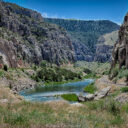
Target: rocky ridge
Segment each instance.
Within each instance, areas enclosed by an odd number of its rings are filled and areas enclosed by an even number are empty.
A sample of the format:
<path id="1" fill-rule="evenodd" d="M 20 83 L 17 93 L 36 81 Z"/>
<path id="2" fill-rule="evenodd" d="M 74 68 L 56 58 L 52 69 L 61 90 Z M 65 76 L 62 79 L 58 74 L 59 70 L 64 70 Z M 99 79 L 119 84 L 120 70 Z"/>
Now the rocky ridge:
<path id="1" fill-rule="evenodd" d="M 26 64 L 33 64 L 31 63 L 39 64 L 42 60 L 46 60 L 52 63 L 56 63 L 58 65 L 65 63 L 73 62 L 74 60 L 74 50 L 72 44 L 72 43 L 65 30 L 64 30 L 56 25 L 52 25 L 48 23 L 45 23 L 40 13 L 38 13 L 35 11 L 18 6 L 19 5 L 4 2 L 0 2 L 0 59 L 1 63 L 6 64 L 11 67 L 20 67 L 25 65 Z"/>
<path id="2" fill-rule="evenodd" d="M 75 57 L 77 61 L 86 61 L 90 62 L 94 61 L 103 62 L 110 61 L 111 59 L 111 55 L 114 43 L 117 41 L 118 33 L 119 27 L 120 26 L 110 21 L 105 20 L 95 21 L 88 21 L 69 19 L 64 19 L 44 18 L 45 21 L 49 23 L 56 24 L 62 27 L 68 32 L 73 43 L 74 48 L 75 52 Z M 109 42 L 111 42 L 111 44 L 106 44 Z M 103 48 L 104 50 L 101 49 Z"/>

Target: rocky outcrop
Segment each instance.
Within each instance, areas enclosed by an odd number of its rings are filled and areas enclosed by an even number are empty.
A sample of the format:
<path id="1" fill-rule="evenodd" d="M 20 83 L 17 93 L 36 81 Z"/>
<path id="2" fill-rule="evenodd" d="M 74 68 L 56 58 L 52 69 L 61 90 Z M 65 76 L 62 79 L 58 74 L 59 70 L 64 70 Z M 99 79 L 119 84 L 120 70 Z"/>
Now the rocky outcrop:
<path id="1" fill-rule="evenodd" d="M 98 42 L 98 44 L 96 46 L 96 53 L 94 59 L 94 61 L 102 62 L 106 62 L 109 61 L 110 62 L 112 58 L 112 55 L 113 47 L 115 43 L 118 39 L 118 31 L 113 31 L 113 32 L 105 34 L 99 37 Z"/>
<path id="2" fill-rule="evenodd" d="M 94 61 L 102 62 L 103 63 L 109 61 L 111 61 L 111 56 L 113 48 L 113 46 L 109 45 L 102 44 L 98 44 L 97 46 L 96 44 L 96 53 L 94 59 Z"/>
<path id="3" fill-rule="evenodd" d="M 123 104 L 126 103 L 128 103 L 128 94 L 126 93 L 121 93 L 121 94 L 116 97 L 115 96 L 115 101 L 117 101 Z"/>
<path id="4" fill-rule="evenodd" d="M 46 60 L 52 63 L 55 63 L 59 65 L 64 63 L 73 62 L 74 60 L 74 51 L 72 43 L 65 30 L 64 30 L 56 25 L 52 25 L 44 22 L 42 17 L 41 14 L 36 12 L 29 9 L 23 8 L 18 6 L 14 4 L 4 2 L 0 2 L 0 55 L 4 64 L 8 64 L 11 67 L 16 67 L 24 65 L 26 63 L 30 63 L 28 64 L 34 63 L 39 64 L 42 60 Z"/>
<path id="5" fill-rule="evenodd" d="M 103 98 L 107 96 L 111 89 L 111 87 L 109 86 L 105 88 L 103 88 L 103 89 L 99 91 L 94 93 L 95 94 L 87 94 L 85 93 L 78 96 L 78 100 L 81 102 L 91 101 L 94 100 L 98 100 Z"/>
<path id="6" fill-rule="evenodd" d="M 80 61 L 84 60 L 85 61 L 90 62 L 94 61 L 94 53 L 92 53 L 90 49 L 84 44 L 79 42 L 80 43 L 76 42 L 73 42 L 73 44 L 75 52 L 75 60 Z"/>
<path id="7" fill-rule="evenodd" d="M 110 21 L 103 20 L 97 21 L 89 21 L 77 20 L 63 19 L 45 18 L 44 19 L 46 22 L 56 24 L 62 27 L 68 32 L 73 43 L 74 48 L 75 52 L 75 57 L 77 61 L 79 61 L 83 60 L 89 62 L 94 61 L 103 62 L 110 61 L 113 47 L 112 47 L 117 40 L 118 36 L 117 32 L 119 29 L 119 25 L 116 24 Z M 96 45 L 99 44 L 101 45 Z M 103 51 L 102 49 L 103 47 Z"/>
<path id="8" fill-rule="evenodd" d="M 115 67 L 116 64 L 119 63 L 119 68 L 123 67 L 121 66 L 126 66 L 128 69 L 128 12 L 124 19 L 124 22 L 120 28 L 119 33 L 118 40 L 114 46 L 112 57 L 112 66 L 111 68 Z"/>

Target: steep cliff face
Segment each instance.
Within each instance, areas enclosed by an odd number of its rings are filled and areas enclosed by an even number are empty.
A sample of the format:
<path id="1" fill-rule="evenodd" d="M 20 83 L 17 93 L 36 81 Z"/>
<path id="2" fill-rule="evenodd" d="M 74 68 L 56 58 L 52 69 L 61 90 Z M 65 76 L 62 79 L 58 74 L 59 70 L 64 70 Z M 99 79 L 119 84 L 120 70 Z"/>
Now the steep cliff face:
<path id="1" fill-rule="evenodd" d="M 4 63 L 4 64 L 8 64 L 11 67 L 15 67 L 24 65 L 26 63 L 34 63 L 39 64 L 42 60 L 46 60 L 52 63 L 60 64 L 74 61 L 74 50 L 71 42 L 66 31 L 56 25 L 52 25 L 44 22 L 42 17 L 41 14 L 40 14 L 35 11 L 34 11 L 20 7 L 14 4 L 2 2 L 0 2 L 0 61 Z"/>
<path id="2" fill-rule="evenodd" d="M 44 18 L 44 19 L 46 22 L 56 24 L 62 27 L 67 30 L 73 43 L 74 48 L 75 50 L 75 54 L 76 60 L 80 61 L 83 60 L 90 62 L 91 61 L 96 61 L 103 62 L 110 61 L 113 47 L 109 44 L 106 43 L 111 42 L 112 44 L 113 45 L 117 39 L 117 32 L 114 32 L 119 30 L 119 25 L 116 24 L 110 21 L 105 20 L 97 21 L 86 21 L 78 20 L 62 19 L 58 19 Z M 99 44 L 100 42 L 100 45 L 96 45 Z M 103 48 L 104 50 L 100 49 Z"/>
<path id="3" fill-rule="evenodd" d="M 126 16 L 125 16 L 123 25 L 120 27 L 119 33 L 118 40 L 116 44 L 114 46 L 112 57 L 112 69 L 118 62 L 119 64 L 119 68 L 123 67 L 121 66 L 126 66 L 127 69 L 128 67 L 128 12 Z"/>
<path id="4" fill-rule="evenodd" d="M 105 62 L 109 61 L 110 62 L 112 58 L 112 55 L 113 47 L 115 43 L 118 39 L 118 31 L 113 31 L 113 32 L 105 34 L 99 37 L 98 42 L 98 44 L 96 44 L 96 53 L 94 59 L 96 61 L 101 62 Z"/>

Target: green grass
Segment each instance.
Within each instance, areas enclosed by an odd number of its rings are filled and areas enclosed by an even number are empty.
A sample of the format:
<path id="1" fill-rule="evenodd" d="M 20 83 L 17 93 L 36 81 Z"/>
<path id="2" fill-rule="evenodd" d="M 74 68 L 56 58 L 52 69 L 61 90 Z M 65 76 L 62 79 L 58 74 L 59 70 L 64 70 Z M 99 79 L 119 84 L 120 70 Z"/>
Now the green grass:
<path id="1" fill-rule="evenodd" d="M 117 64 L 112 70 L 110 74 L 110 79 L 115 81 L 115 82 L 120 79 L 122 78 L 126 78 L 127 80 L 128 76 L 128 71 L 124 65 L 121 69 L 119 69 L 119 65 Z"/>
<path id="2" fill-rule="evenodd" d="M 62 97 L 62 98 L 68 101 L 78 101 L 78 98 L 76 94 L 64 94 L 60 96 Z"/>
<path id="3" fill-rule="evenodd" d="M 94 84 L 95 83 L 90 83 L 92 84 L 87 85 L 84 89 L 85 92 L 92 93 L 93 94 L 97 89 Z"/>
<path id="4" fill-rule="evenodd" d="M 99 77 L 95 74 L 93 73 L 89 73 L 91 74 L 88 74 L 83 78 L 87 79 L 92 78 L 93 79 L 97 79 L 101 77 Z"/>
<path id="5" fill-rule="evenodd" d="M 2 70 L 0 70 L 0 77 L 3 77 L 4 75 L 4 71 Z"/>
<path id="6" fill-rule="evenodd" d="M 110 67 L 110 63 L 105 63 L 91 62 L 81 61 L 76 62 L 74 65 L 76 68 L 79 68 L 84 71 L 84 69 L 89 69 L 92 73 L 96 74 L 100 74 L 101 75 L 107 71 L 109 71 L 111 66 Z"/>

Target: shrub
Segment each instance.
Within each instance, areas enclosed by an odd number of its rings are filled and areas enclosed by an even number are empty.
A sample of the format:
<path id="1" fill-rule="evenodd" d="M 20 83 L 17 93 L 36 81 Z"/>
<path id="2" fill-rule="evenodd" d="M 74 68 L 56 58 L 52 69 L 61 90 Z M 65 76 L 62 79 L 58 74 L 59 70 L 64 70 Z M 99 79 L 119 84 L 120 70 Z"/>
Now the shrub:
<path id="1" fill-rule="evenodd" d="M 88 85 L 84 88 L 84 91 L 90 93 L 94 93 L 97 89 L 94 84 L 95 83 L 92 83 Z"/>
<path id="2" fill-rule="evenodd" d="M 88 74 L 92 73 L 92 71 L 90 69 L 86 68 L 84 68 L 84 72 Z"/>
<path id="3" fill-rule="evenodd" d="M 47 61 L 43 60 L 40 65 L 42 68 L 45 67 L 47 67 L 47 63 L 49 63 Z"/>
<path id="4" fill-rule="evenodd" d="M 110 71 L 105 71 L 101 74 L 105 75 L 109 75 L 110 73 Z"/>
<path id="5" fill-rule="evenodd" d="M 3 77 L 4 73 L 3 71 L 0 71 L 0 77 Z"/>
<path id="6" fill-rule="evenodd" d="M 108 111 L 114 115 L 118 115 L 120 113 L 120 109 L 118 104 L 114 101 L 111 101 L 108 105 Z"/>
<path id="7" fill-rule="evenodd" d="M 4 71 L 8 71 L 8 69 L 7 65 L 4 65 Z"/>
<path id="8" fill-rule="evenodd" d="M 75 73 L 69 70 L 58 67 L 51 67 L 53 68 L 46 66 L 48 67 L 44 67 L 39 70 L 36 75 L 32 76 L 33 79 L 37 81 L 38 81 L 38 78 L 42 80 L 43 81 L 50 82 L 48 81 L 58 82 L 62 82 L 64 80 L 68 80 L 66 81 L 70 80 L 73 80 L 77 78 L 79 79 L 83 78 L 81 76 L 81 74 Z"/>
<path id="9" fill-rule="evenodd" d="M 78 98 L 76 94 L 64 94 L 60 96 L 62 97 L 62 98 L 68 101 L 78 101 Z"/>
<path id="10" fill-rule="evenodd" d="M 123 92 L 128 92 L 128 87 L 122 87 L 121 90 Z"/>

